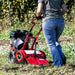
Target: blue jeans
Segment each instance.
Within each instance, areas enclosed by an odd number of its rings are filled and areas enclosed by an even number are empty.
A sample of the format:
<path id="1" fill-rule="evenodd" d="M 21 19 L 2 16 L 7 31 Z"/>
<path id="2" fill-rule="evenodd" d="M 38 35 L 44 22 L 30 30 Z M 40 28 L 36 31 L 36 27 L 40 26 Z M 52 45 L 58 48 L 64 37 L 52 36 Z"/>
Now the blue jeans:
<path id="1" fill-rule="evenodd" d="M 55 66 L 62 66 L 63 65 L 62 56 L 64 58 L 65 57 L 64 53 L 63 53 L 60 45 L 58 41 L 58 39 L 63 31 L 64 27 L 64 20 L 62 19 L 50 19 L 48 20 L 44 22 L 43 21 L 42 27 L 45 38 L 49 49 L 52 56 L 53 60 Z"/>

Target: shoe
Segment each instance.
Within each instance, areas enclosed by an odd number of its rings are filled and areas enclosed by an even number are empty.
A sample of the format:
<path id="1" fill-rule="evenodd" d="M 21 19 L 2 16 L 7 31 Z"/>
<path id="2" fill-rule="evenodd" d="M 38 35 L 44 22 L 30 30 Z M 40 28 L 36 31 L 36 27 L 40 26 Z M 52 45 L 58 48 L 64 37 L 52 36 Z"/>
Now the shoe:
<path id="1" fill-rule="evenodd" d="M 66 63 L 66 57 L 63 58 L 62 56 L 63 65 L 67 64 Z"/>

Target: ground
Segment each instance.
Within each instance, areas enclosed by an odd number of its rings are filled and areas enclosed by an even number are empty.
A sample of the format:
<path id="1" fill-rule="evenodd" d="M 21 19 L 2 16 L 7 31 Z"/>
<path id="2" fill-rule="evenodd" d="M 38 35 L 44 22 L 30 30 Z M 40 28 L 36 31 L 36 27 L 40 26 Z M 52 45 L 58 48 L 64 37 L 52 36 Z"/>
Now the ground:
<path id="1" fill-rule="evenodd" d="M 10 41 L 6 40 L 2 41 L 1 39 L 0 41 L 0 75 L 75 75 L 75 65 L 71 64 L 72 63 L 67 63 L 67 64 L 61 67 L 59 67 L 53 66 L 53 63 L 48 63 L 50 64 L 45 66 L 39 65 L 41 66 L 26 64 L 22 64 L 10 63 L 12 64 L 8 63 L 8 54 L 10 50 Z M 72 41 L 72 38 L 69 36 L 64 36 L 66 37 L 61 37 L 61 39 L 59 39 L 60 42 L 65 41 Z M 37 40 L 40 41 L 41 41 L 42 44 L 45 43 L 41 40 Z M 66 38 L 69 37 L 68 39 Z M 43 48 L 43 45 L 41 45 L 42 46 Z M 51 60 L 50 57 L 49 59 Z M 46 46 L 45 48 L 47 48 Z"/>
<path id="2" fill-rule="evenodd" d="M 3 45 L 10 44 L 10 41 L 8 40 L 0 40 L 0 45 Z"/>

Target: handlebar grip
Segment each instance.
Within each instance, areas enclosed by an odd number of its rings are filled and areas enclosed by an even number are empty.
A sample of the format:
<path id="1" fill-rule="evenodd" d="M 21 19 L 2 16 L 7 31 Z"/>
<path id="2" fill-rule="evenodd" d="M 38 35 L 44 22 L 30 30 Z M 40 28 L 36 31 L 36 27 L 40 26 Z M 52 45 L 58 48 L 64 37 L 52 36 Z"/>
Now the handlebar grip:
<path id="1" fill-rule="evenodd" d="M 32 19 L 31 23 L 34 24 L 36 23 L 34 21 L 39 19 L 36 17 Z M 40 16 L 40 19 L 44 18 L 42 17 L 44 16 Z"/>

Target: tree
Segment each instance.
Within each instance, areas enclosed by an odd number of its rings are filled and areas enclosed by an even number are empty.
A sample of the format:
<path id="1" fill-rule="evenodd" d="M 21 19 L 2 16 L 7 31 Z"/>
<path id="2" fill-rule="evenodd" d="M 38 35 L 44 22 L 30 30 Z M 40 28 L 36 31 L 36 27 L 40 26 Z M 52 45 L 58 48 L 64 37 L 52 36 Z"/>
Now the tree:
<path id="1" fill-rule="evenodd" d="M 23 22 L 25 18 L 24 15 L 29 13 L 27 12 L 30 11 L 34 11 L 35 10 L 37 6 L 37 1 L 39 0 L 0 0 L 0 19 L 2 16 L 3 18 L 5 14 L 6 15 L 7 12 L 12 18 L 14 15 L 16 16 L 20 19 L 19 20 Z M 66 3 L 68 10 L 67 16 L 70 16 L 69 20 L 71 17 L 71 11 L 73 10 L 72 6 L 73 8 L 75 5 L 75 1 L 73 0 L 65 0 L 66 2 Z"/>

